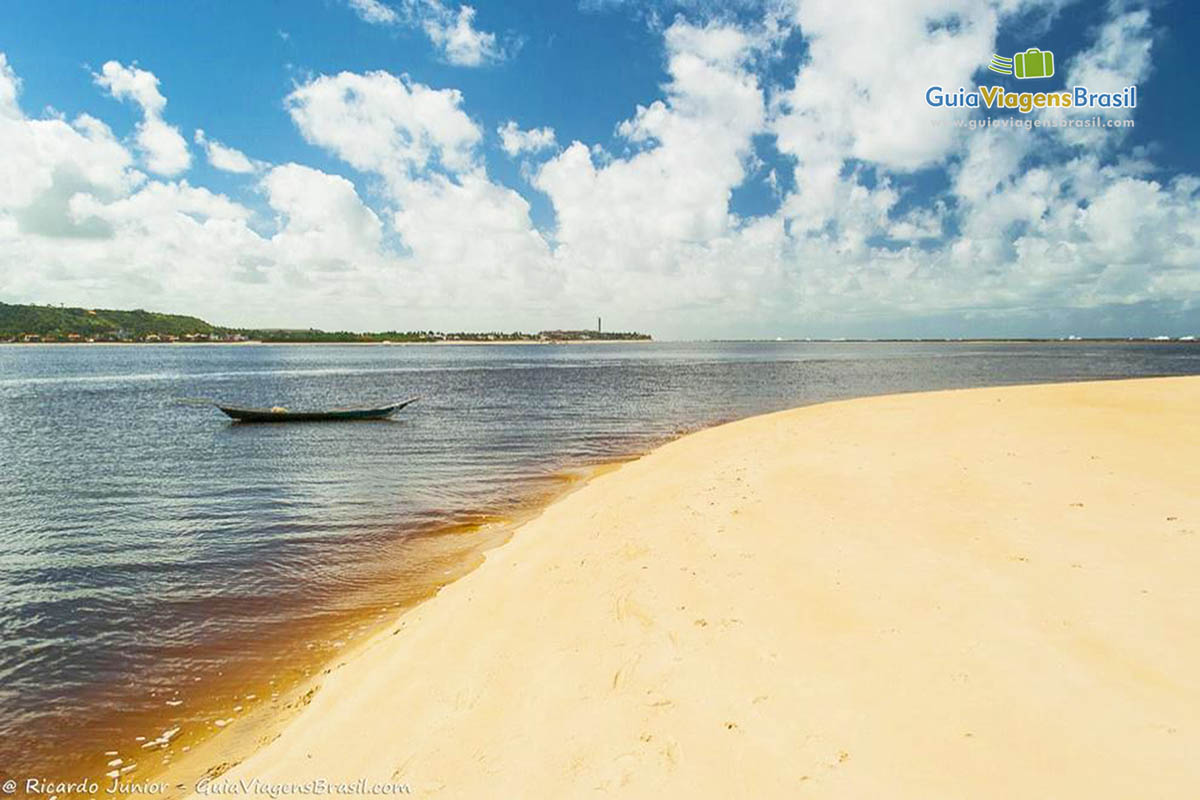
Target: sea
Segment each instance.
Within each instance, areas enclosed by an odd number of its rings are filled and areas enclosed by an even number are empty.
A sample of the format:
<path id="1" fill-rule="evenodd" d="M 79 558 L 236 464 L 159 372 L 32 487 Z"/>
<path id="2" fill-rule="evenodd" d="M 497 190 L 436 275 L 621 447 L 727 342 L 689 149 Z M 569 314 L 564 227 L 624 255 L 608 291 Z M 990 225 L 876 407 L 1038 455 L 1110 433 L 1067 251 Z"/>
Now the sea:
<path id="1" fill-rule="evenodd" d="M 118 771 L 136 762 L 139 775 L 273 701 L 411 605 L 477 564 L 483 551 L 503 541 L 520 521 L 579 483 L 597 466 L 629 459 L 690 431 L 757 414 L 831 400 L 889 393 L 1031 383 L 1200 374 L 1200 343 L 734 342 L 559 345 L 0 345 L 0 777 L 84 775 L 122 759 Z M 235 424 L 202 400 L 293 409 L 377 405 L 414 396 L 421 398 L 389 421 L 258 425 Z"/>

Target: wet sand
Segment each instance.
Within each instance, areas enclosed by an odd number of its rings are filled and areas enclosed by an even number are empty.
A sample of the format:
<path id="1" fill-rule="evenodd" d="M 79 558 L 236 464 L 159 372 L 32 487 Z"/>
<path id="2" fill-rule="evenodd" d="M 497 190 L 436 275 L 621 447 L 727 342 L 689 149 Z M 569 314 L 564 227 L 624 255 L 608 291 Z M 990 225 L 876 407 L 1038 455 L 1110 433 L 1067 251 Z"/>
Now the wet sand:
<path id="1" fill-rule="evenodd" d="M 414 795 L 440 797 L 677 797 L 1183 797 L 1200 785 L 1200 601 L 1200 378 L 1170 378 L 900 395 L 826 404 L 744 420 L 687 436 L 589 482 L 524 525 L 475 570 L 403 616 L 320 676 L 306 702 L 274 738 L 241 764 L 211 764 L 225 781 L 404 783 Z"/>

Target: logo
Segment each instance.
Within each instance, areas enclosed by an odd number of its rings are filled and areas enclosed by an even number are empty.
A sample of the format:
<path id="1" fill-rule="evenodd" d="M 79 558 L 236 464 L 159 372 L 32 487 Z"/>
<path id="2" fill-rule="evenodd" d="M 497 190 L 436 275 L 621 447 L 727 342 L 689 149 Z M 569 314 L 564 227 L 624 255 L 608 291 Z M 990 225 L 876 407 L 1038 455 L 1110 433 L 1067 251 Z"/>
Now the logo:
<path id="1" fill-rule="evenodd" d="M 1095 91 L 1083 85 L 1066 86 L 1048 91 L 1012 91 L 999 85 L 967 87 L 963 86 L 948 90 L 939 85 L 929 86 L 925 94 L 926 105 L 933 108 L 1008 110 L 1023 114 L 1059 109 L 1078 111 L 1096 109 L 1135 109 L 1138 103 L 1138 86 L 1134 84 L 1113 90 Z M 1034 47 L 1014 54 L 1011 58 L 994 54 L 986 65 L 989 71 L 1022 80 L 1052 78 L 1055 74 L 1055 58 L 1053 52 Z M 1129 112 L 1116 112 L 1119 116 L 1130 117 Z"/>
<path id="2" fill-rule="evenodd" d="M 1017 53 L 1011 58 L 993 54 L 988 66 L 989 70 L 1006 75 L 1012 75 L 1019 79 L 1048 78 L 1054 76 L 1054 54 L 1050 51 L 1044 51 L 1037 48 L 1030 48 L 1022 53 Z"/>

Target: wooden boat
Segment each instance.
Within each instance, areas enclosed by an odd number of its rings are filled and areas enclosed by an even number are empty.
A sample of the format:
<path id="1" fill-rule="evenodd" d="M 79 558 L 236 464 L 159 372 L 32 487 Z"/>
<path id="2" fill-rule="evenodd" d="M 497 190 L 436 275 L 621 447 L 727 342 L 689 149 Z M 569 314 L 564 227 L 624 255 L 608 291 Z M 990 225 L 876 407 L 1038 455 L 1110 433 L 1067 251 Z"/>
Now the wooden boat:
<path id="1" fill-rule="evenodd" d="M 279 406 L 268 408 L 251 408 L 214 404 L 224 413 L 238 422 L 253 423 L 305 422 L 371 420 L 384 419 L 420 398 L 414 398 L 384 406 L 369 408 L 341 408 L 324 410 L 295 411 Z"/>

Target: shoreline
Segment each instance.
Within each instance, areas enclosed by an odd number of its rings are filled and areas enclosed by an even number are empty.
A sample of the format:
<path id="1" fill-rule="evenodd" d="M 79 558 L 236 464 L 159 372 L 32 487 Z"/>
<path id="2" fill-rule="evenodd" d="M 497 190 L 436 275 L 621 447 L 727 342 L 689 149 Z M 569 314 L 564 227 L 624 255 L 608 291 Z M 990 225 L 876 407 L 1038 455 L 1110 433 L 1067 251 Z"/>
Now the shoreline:
<path id="1" fill-rule="evenodd" d="M 245 341 L 149 342 L 0 342 L 0 346 L 23 347 L 200 347 L 233 346 L 237 347 L 254 346 L 372 346 L 389 347 L 412 346 L 477 346 L 534 345 L 548 346 L 571 345 L 650 344 L 657 342 L 651 339 L 614 339 L 582 340 L 498 340 L 490 341 L 462 340 L 425 342 L 385 341 L 325 341 L 321 342 L 249 340 Z"/>
<path id="2" fill-rule="evenodd" d="M 403 550 L 404 574 L 363 592 L 351 612 L 329 615 L 322 625 L 288 623 L 286 632 L 271 637 L 245 664 L 208 673 L 196 687 L 185 681 L 165 708 L 117 711 L 117 727 L 108 726 L 100 736 L 84 727 L 69 750 L 59 750 L 61 758 L 20 762 L 17 772 L 0 771 L 0 778 L 20 774 L 56 776 L 51 783 L 98 782 L 102 792 L 114 770 L 121 784 L 164 787 L 146 792 L 164 798 L 182 796 L 181 787 L 191 786 L 206 773 L 243 760 L 272 738 L 304 707 L 325 675 L 359 651 L 374 635 L 482 563 L 487 552 L 506 543 L 514 531 L 559 499 L 579 489 L 592 477 L 610 470 L 637 453 L 616 460 L 568 467 L 553 473 L 548 487 L 528 495 L 515 508 L 466 514 L 472 521 L 455 521 L 410 532 L 396 544 Z M 51 792 L 62 797 L 93 796 L 85 790 Z M 397 554 L 380 553 L 380 558 L 395 559 Z M 168 691 L 159 700 L 172 698 Z"/>
<path id="3" fill-rule="evenodd" d="M 658 344 L 930 344 L 964 344 L 973 345 L 996 344 L 1051 344 L 1074 345 L 1102 344 L 1117 345 L 1187 345 L 1200 346 L 1200 338 L 1174 337 L 1167 339 L 1154 338 L 1012 339 L 719 339 L 645 339 L 480 341 L 468 340 L 426 342 L 360 342 L 295 342 L 255 340 L 236 342 L 0 342 L 0 347 L 140 347 L 290 346 L 379 346 L 383 347 L 416 346 L 474 346 L 537 345 L 546 346 L 569 345 Z"/>
<path id="4" fill-rule="evenodd" d="M 326 676 L 358 657 L 374 640 L 396 626 L 404 616 L 483 564 L 489 552 L 504 546 L 521 527 L 540 516 L 547 508 L 587 485 L 593 478 L 618 468 L 637 454 L 612 461 L 571 468 L 558 473 L 559 487 L 547 495 L 530 501 L 523 509 L 468 527 L 456 525 L 419 534 L 417 539 L 437 545 L 466 535 L 474 537 L 470 543 L 459 547 L 456 542 L 443 545 L 447 553 L 424 557 L 430 562 L 420 583 L 405 588 L 410 600 L 367 609 L 354 621 L 334 630 L 347 644 L 294 670 L 299 677 L 277 684 L 273 680 L 265 690 L 279 689 L 278 695 L 256 694 L 264 690 L 253 684 L 232 682 L 226 687 L 240 694 L 254 690 L 248 697 L 260 701 L 230 715 L 227 707 L 217 718 L 229 717 L 227 725 L 214 729 L 211 719 L 202 731 L 190 725 L 190 736 L 170 741 L 171 750 L 163 749 L 168 758 L 120 779 L 143 785 L 156 784 L 164 787 L 153 795 L 166 799 L 187 796 L 198 780 L 216 776 L 252 755 L 280 735 L 290 721 L 308 705 Z M 186 742 L 186 750 L 175 747 Z"/>
<path id="5" fill-rule="evenodd" d="M 642 797 L 682 790 L 702 795 L 790 792 L 815 780 L 833 797 L 892 788 L 891 796 L 1013 796 L 1014 788 L 1093 787 L 1088 796 L 1121 796 L 1153 773 L 1200 779 L 1184 757 L 1200 740 L 1186 722 L 1200 701 L 1183 669 L 1200 665 L 1195 648 L 1161 664 L 1161 637 L 1139 635 L 1090 611 L 1084 596 L 1124 623 L 1131 603 L 1155 607 L 1146 624 L 1170 627 L 1194 622 L 1195 612 L 1161 608 L 1146 591 L 1109 593 L 1137 584 L 1135 565 L 1161 571 L 1159 592 L 1178 598 L 1180 576 L 1200 565 L 1195 540 L 1199 503 L 1175 492 L 1182 478 L 1157 473 L 1144 439 L 1200 455 L 1200 440 L 1163 427 L 1186 421 L 1200 396 L 1200 378 L 1155 378 L 889 395 L 815 405 L 741 420 L 686 435 L 586 482 L 514 530 L 477 568 L 404 614 L 329 671 L 308 704 L 243 763 L 217 765 L 230 779 L 406 781 L 415 791 L 477 797 L 480 790 L 552 797 L 604 786 Z M 1135 516 L 1156 499 L 1162 502 L 1151 556 L 1113 551 L 1127 534 L 1103 526 L 1133 513 L 1103 489 L 1134 483 Z M 1066 647 L 1053 620 L 1030 625 L 1042 603 L 1061 607 L 1062 626 L 1100 628 Z M 929 581 L 910 586 L 900 565 L 950 582 L 964 608 L 945 604 Z M 828 535 L 778 539 L 781 506 Z M 912 415 L 954 433 L 939 449 L 910 425 Z M 1145 719 L 1114 738 L 1103 722 L 1164 716 L 1157 729 Z M 1064 597 L 1062 584 L 1098 582 L 1109 591 Z M 862 533 L 880 525 L 904 532 L 901 544 Z M 1040 661 L 1043 672 L 1015 681 L 992 663 L 1019 671 Z M 897 464 L 915 461 L 927 468 L 914 486 Z M 902 507 L 915 493 L 927 503 L 913 521 Z M 848 434 L 814 455 L 810 438 Z M 1034 719 L 1053 707 L 1050 740 Z M 891 666 L 888 680 L 870 670 L 882 655 Z M 827 652 L 845 645 L 867 664 Z M 921 613 L 896 613 L 896 596 Z M 1083 508 L 1110 505 L 1105 520 Z M 813 493 L 796 501 L 793 481 Z M 928 664 L 916 642 L 940 656 Z M 897 681 L 907 689 L 898 700 L 889 685 Z M 1021 624 L 1008 619 L 1019 600 Z M 1067 563 L 1044 565 L 1048 552 Z M 956 524 L 974 534 L 954 539 Z"/>

